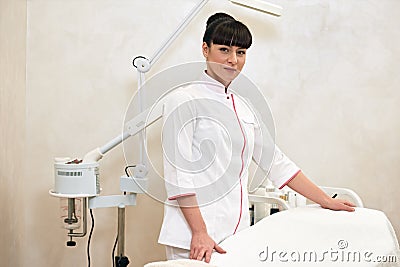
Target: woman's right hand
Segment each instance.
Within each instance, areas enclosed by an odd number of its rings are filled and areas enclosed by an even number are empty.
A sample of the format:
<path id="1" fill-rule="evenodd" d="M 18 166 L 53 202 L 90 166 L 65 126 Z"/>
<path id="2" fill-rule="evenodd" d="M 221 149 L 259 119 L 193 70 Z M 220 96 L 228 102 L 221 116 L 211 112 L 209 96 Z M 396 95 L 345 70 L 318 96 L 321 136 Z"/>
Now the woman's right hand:
<path id="1" fill-rule="evenodd" d="M 205 259 L 206 264 L 210 262 L 211 256 L 214 248 L 217 253 L 226 253 L 226 251 L 219 247 L 213 239 L 208 235 L 207 228 L 204 221 L 198 205 L 197 199 L 195 195 L 191 195 L 187 196 L 184 196 L 177 198 L 179 205 L 184 216 L 187 222 L 190 227 L 192 234 L 191 244 L 190 249 L 190 259 L 201 260 Z"/>
<path id="2" fill-rule="evenodd" d="M 200 261 L 204 259 L 206 263 L 210 263 L 211 255 L 214 248 L 216 252 L 223 254 L 227 252 L 219 246 L 218 245 L 207 233 L 208 232 L 201 232 L 199 233 L 193 233 L 192 236 L 190 252 L 190 259 L 200 260 Z"/>

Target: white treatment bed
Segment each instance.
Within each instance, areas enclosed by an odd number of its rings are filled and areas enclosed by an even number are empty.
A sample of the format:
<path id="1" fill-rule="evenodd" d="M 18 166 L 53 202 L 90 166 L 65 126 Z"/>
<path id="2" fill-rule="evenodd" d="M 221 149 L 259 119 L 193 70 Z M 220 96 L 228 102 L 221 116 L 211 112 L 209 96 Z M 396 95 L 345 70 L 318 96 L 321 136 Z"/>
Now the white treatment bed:
<path id="1" fill-rule="evenodd" d="M 221 254 L 213 253 L 210 264 L 188 260 L 159 262 L 145 265 L 146 267 L 189 266 L 193 267 L 212 266 L 224 267 L 290 266 L 358 266 L 362 267 L 383 266 L 400 266 L 400 254 L 399 245 L 392 226 L 383 212 L 365 208 L 356 208 L 356 212 L 334 211 L 323 209 L 317 205 L 310 205 L 304 207 L 294 208 L 266 217 L 253 226 L 238 233 L 223 241 L 220 246 L 226 250 L 228 254 Z"/>
<path id="2" fill-rule="evenodd" d="M 219 267 L 228 266 L 311 266 L 316 264 L 322 266 L 400 266 L 400 257 L 398 241 L 391 225 L 384 213 L 376 210 L 361 208 L 356 208 L 356 212 L 334 211 L 323 209 L 317 205 L 303 207 L 287 210 L 267 217 L 255 225 L 222 242 L 221 246 L 229 252 L 225 255 L 214 254 L 211 263 Z M 397 261 L 393 263 L 377 262 L 384 261 Z"/>

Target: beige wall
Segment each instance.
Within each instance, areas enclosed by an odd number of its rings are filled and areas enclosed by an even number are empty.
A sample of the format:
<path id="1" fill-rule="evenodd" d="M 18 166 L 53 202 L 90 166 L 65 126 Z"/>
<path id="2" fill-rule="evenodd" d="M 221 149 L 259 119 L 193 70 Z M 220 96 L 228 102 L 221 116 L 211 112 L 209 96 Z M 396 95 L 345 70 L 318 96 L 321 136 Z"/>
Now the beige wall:
<path id="1" fill-rule="evenodd" d="M 21 266 L 21 249 L 23 242 L 23 235 L 26 224 L 24 213 L 23 195 L 27 188 L 25 183 L 26 179 L 24 170 L 26 158 L 25 155 L 25 123 L 26 119 L 25 114 L 25 88 L 26 82 L 25 78 L 26 46 L 26 1 L 14 1 L 0 0 L 0 141 L 0 208 L 1 212 L 0 219 L 0 224 L 3 228 L 0 232 L 0 241 L 1 239 L 0 252 L 1 266 Z"/>
<path id="2" fill-rule="evenodd" d="M 119 133 L 123 125 L 125 110 L 137 85 L 136 74 L 130 63 L 135 55 L 151 56 L 160 44 L 179 23 L 197 1 L 193 0 L 153 1 L 76 1 L 48 0 L 22 1 L 0 0 L 1 159 L 1 223 L 8 228 L 2 230 L 1 258 L 16 266 L 86 266 L 86 238 L 79 240 L 76 248 L 65 248 L 66 231 L 60 228 L 58 200 L 49 196 L 47 192 L 53 185 L 53 158 L 57 156 L 81 157 L 89 150 L 104 143 Z M 350 187 L 361 195 L 366 207 L 383 210 L 400 233 L 400 200 L 396 190 L 400 187 L 398 176 L 400 153 L 399 91 L 400 47 L 399 19 L 400 2 L 396 0 L 279 1 L 285 8 L 284 17 L 276 18 L 230 5 L 220 0 L 212 0 L 199 14 L 190 26 L 153 68 L 150 75 L 175 64 L 202 59 L 200 48 L 205 19 L 212 13 L 220 10 L 229 12 L 249 25 L 255 37 L 254 44 L 249 53 L 245 72 L 262 90 L 270 102 L 275 117 L 278 144 L 319 185 Z M 127 231 L 126 252 L 135 267 L 164 257 L 162 247 L 156 243 L 162 216 L 162 205 L 147 196 L 139 196 L 138 206 L 127 208 Z M 116 231 L 116 209 L 94 210 L 96 223 L 91 248 L 93 266 L 111 266 L 111 253 Z M 109 153 L 100 163 L 103 194 L 118 194 L 118 181 L 125 164 L 121 146 Z"/>

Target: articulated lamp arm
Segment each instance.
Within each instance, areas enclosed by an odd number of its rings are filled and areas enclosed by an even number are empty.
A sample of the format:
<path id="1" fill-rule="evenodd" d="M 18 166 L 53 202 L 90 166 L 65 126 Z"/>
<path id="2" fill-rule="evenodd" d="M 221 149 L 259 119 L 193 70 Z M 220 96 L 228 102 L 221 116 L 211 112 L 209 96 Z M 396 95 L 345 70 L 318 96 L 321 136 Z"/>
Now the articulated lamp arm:
<path id="1" fill-rule="evenodd" d="M 104 145 L 93 150 L 89 152 L 84 156 L 83 161 L 85 163 L 97 162 L 109 151 L 121 143 L 128 138 L 137 134 L 155 122 L 162 117 L 162 111 L 163 104 L 164 103 L 160 102 L 155 106 L 147 109 L 139 114 L 128 122 L 127 123 L 127 129 L 120 135 L 114 138 L 108 142 Z"/>

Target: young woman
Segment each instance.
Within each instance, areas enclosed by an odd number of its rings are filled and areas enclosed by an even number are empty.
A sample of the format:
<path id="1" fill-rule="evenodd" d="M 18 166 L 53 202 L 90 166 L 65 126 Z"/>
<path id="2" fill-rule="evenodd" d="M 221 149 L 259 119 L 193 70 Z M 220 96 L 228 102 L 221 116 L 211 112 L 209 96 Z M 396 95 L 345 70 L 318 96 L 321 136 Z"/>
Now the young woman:
<path id="1" fill-rule="evenodd" d="M 247 49 L 252 45 L 252 37 L 249 28 L 226 13 L 216 13 L 208 19 L 202 45 L 202 51 L 208 65 L 201 79 L 202 83 L 190 85 L 171 94 L 164 106 L 163 146 L 164 150 L 164 174 L 168 198 L 165 207 L 164 219 L 159 239 L 160 243 L 166 245 L 167 259 L 186 258 L 209 261 L 214 250 L 219 253 L 226 253 L 217 243 L 250 225 L 248 210 L 249 206 L 247 191 L 248 171 L 249 161 L 253 158 L 268 174 L 268 178 L 279 188 L 287 186 L 327 209 L 353 211 L 353 204 L 341 199 L 334 199 L 328 196 L 306 177 L 295 164 L 291 161 L 274 145 L 272 163 L 268 164 L 258 161 L 256 154 L 260 152 L 263 145 L 259 137 L 260 129 L 257 125 L 255 117 L 240 96 L 230 92 L 229 86 L 245 65 Z"/>

